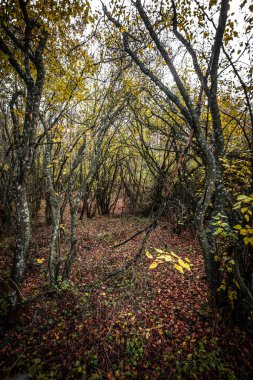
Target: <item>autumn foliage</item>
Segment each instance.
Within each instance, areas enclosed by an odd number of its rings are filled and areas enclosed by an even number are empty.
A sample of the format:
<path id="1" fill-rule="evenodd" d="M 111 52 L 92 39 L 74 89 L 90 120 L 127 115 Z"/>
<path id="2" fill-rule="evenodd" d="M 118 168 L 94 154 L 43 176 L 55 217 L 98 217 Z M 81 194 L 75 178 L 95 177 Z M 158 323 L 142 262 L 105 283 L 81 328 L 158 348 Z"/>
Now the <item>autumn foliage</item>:
<path id="1" fill-rule="evenodd" d="M 252 377 L 253 277 L 253 198 L 252 19 L 252 7 L 247 0 L 207 0 L 101 1 L 46 1 L 3 0 L 0 4 L 0 260 L 0 377 L 6 379 L 212 379 L 246 379 Z"/>

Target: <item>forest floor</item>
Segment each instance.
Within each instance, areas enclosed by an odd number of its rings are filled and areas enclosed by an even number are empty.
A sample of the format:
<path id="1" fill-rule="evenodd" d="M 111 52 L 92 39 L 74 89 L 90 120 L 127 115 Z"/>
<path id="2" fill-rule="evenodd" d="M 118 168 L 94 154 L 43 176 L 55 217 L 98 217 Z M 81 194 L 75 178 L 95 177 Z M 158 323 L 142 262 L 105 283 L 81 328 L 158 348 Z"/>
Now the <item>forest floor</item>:
<path id="1" fill-rule="evenodd" d="M 151 253 L 156 248 L 171 251 L 191 261 L 191 271 L 183 274 L 167 263 L 161 264 L 156 269 L 148 269 L 151 261 L 144 255 L 133 265 L 119 275 L 105 280 L 105 275 L 116 269 L 121 268 L 138 250 L 143 236 L 141 235 L 116 249 L 112 249 L 113 245 L 125 240 L 134 233 L 147 225 L 148 219 L 124 215 L 117 217 L 98 217 L 78 223 L 78 259 L 74 266 L 70 285 L 63 284 L 53 293 L 46 292 L 46 261 L 49 251 L 50 229 L 41 218 L 34 222 L 33 237 L 26 278 L 22 291 L 23 298 L 29 300 L 21 305 L 14 326 L 6 332 L 0 344 L 0 379 L 12 379 L 17 374 L 28 374 L 33 379 L 166 379 L 253 379 L 253 344 L 252 333 L 242 326 L 229 322 L 229 317 L 214 311 L 208 306 L 208 290 L 204 273 L 202 255 L 194 235 L 188 231 L 184 231 L 179 235 L 175 235 L 166 221 L 162 221 L 148 241 L 147 248 Z M 0 275 L 4 276 L 10 269 L 11 257 L 9 246 L 12 237 L 1 241 Z M 67 232 L 64 240 L 67 245 L 68 239 Z M 63 241 L 62 250 L 66 249 Z"/>

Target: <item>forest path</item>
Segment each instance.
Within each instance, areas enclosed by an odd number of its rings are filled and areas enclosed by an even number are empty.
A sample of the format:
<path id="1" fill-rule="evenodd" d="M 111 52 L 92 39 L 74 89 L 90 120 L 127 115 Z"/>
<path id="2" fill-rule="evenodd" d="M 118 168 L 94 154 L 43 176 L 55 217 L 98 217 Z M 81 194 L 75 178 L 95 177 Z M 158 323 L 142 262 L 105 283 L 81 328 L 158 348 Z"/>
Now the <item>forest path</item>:
<path id="1" fill-rule="evenodd" d="M 138 262 L 120 275 L 103 281 L 104 275 L 120 268 L 137 252 L 143 236 L 141 235 L 116 249 L 111 247 L 124 240 L 148 224 L 149 219 L 130 216 L 112 217 L 99 217 L 78 222 L 78 258 L 74 266 L 71 281 L 74 286 L 68 287 L 63 283 L 58 293 L 51 296 L 44 292 L 46 265 L 49 250 L 50 228 L 44 224 L 40 217 L 34 226 L 34 234 L 27 275 L 22 292 L 28 298 L 41 293 L 34 302 L 27 303 L 19 310 L 19 321 L 13 330 L 6 334 L 5 340 L 0 349 L 0 365 L 3 369 L 5 375 L 29 370 L 36 379 L 40 372 L 48 376 L 40 378 L 107 379 L 174 379 L 181 374 L 185 378 L 192 376 L 199 379 L 207 379 L 220 372 L 220 378 L 228 378 L 229 370 L 234 370 L 238 377 L 243 365 L 244 370 L 243 379 L 250 378 L 253 372 L 251 354 L 253 347 L 249 334 L 238 326 L 228 324 L 224 318 L 211 310 L 208 305 L 208 290 L 204 273 L 202 255 L 197 242 L 192 233 L 184 230 L 179 236 L 173 233 L 171 227 L 166 221 L 162 221 L 147 242 L 147 249 L 154 254 L 154 248 L 172 251 L 183 259 L 187 258 L 192 263 L 191 270 L 182 274 L 169 263 L 160 264 L 157 268 L 150 270 L 149 266 L 152 261 L 144 254 Z M 66 225 L 66 234 L 63 240 L 62 251 L 67 251 L 68 234 Z M 45 259 L 42 264 L 38 264 L 37 259 Z M 49 367 L 52 372 L 49 378 Z"/>

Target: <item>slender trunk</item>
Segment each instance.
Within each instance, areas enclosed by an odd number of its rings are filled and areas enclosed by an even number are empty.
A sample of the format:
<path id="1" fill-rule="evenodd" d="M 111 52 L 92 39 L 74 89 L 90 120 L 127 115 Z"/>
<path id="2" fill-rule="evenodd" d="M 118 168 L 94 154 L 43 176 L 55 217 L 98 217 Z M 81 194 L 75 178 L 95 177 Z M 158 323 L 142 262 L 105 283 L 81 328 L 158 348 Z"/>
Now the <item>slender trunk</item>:
<path id="1" fill-rule="evenodd" d="M 22 282 L 24 275 L 26 267 L 26 262 L 28 251 L 30 239 L 30 216 L 27 198 L 27 193 L 25 184 L 21 182 L 17 181 L 15 184 L 15 197 L 17 220 L 17 239 L 11 276 L 11 280 L 14 284 L 14 291 L 10 297 L 11 303 L 13 307 L 16 305 L 18 296 L 18 290 Z"/>
<path id="2" fill-rule="evenodd" d="M 55 203 L 55 201 L 52 201 L 53 206 L 52 215 L 52 228 L 53 230 L 51 236 L 50 246 L 50 250 L 48 264 L 48 268 L 50 280 L 50 287 L 52 287 L 57 284 L 60 268 L 60 216 L 59 203 Z"/>
<path id="3" fill-rule="evenodd" d="M 204 221 L 206 213 L 206 210 L 210 202 L 215 188 L 216 172 L 216 167 L 214 157 L 209 163 L 207 171 L 206 186 L 206 190 L 203 196 L 199 202 L 196 209 L 195 216 L 195 225 L 198 237 L 204 256 L 204 262 L 207 279 L 211 293 L 214 303 L 216 303 L 217 299 L 217 290 L 219 282 L 217 263 L 214 259 L 215 247 L 212 240 L 204 225 Z"/>
<path id="4" fill-rule="evenodd" d="M 65 262 L 63 273 L 63 280 L 68 280 L 70 277 L 71 272 L 73 264 L 76 258 L 77 253 L 76 248 L 77 243 L 76 234 L 77 214 L 79 201 L 73 206 L 75 207 L 71 207 L 71 235 L 70 250 L 67 258 Z"/>

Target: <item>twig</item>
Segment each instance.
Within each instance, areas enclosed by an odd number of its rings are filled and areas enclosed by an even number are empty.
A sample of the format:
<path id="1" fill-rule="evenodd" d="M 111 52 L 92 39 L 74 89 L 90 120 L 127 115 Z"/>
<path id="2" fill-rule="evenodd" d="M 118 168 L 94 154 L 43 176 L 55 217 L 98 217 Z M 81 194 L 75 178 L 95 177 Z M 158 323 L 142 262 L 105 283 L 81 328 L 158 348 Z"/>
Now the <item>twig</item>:
<path id="1" fill-rule="evenodd" d="M 36 301 L 38 298 L 43 296 L 47 294 L 53 293 L 58 291 L 60 289 L 50 289 L 44 292 L 39 293 L 29 298 L 26 298 L 26 300 L 23 296 L 23 300 L 21 302 L 17 303 L 17 305 L 21 305 L 32 302 Z"/>
<path id="2" fill-rule="evenodd" d="M 153 222 L 148 226 L 147 226 L 144 228 L 138 231 L 130 237 L 123 241 L 111 247 L 113 249 L 117 248 L 125 244 L 136 237 L 137 236 L 141 234 L 146 231 L 152 226 Z"/>
<path id="3" fill-rule="evenodd" d="M 9 281 L 10 281 L 12 285 L 14 285 L 15 288 L 19 295 L 22 300 L 24 300 L 24 297 L 21 292 L 19 288 L 15 282 L 10 278 L 9 277 Z"/>

